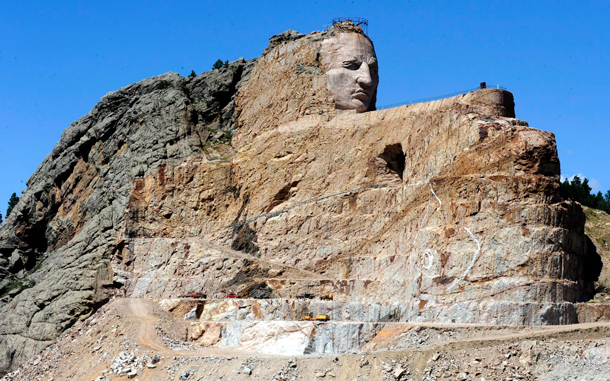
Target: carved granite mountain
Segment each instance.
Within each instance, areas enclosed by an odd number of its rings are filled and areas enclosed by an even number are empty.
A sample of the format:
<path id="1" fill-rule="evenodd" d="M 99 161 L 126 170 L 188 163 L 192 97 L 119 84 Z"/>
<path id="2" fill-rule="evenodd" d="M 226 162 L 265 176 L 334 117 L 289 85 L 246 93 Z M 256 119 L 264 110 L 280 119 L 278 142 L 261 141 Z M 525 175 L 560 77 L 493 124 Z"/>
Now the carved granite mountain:
<path id="1" fill-rule="evenodd" d="M 107 95 L 89 114 L 73 124 L 28 182 L 28 187 L 13 213 L 0 227 L 2 307 L 0 322 L 0 372 L 12 368 L 52 342 L 64 330 L 91 313 L 114 294 L 145 298 L 172 298 L 194 289 L 218 298 L 231 291 L 258 298 L 293 298 L 297 293 L 334 294 L 336 315 L 345 320 L 471 322 L 495 324 L 566 324 L 585 320 L 578 303 L 590 299 L 602 264 L 584 230 L 584 213 L 578 204 L 562 200 L 559 191 L 559 163 L 553 134 L 528 127 L 526 122 L 515 119 L 512 93 L 488 89 L 437 101 L 360 114 L 335 111 L 319 52 L 327 32 L 302 35 L 292 32 L 273 37 L 271 45 L 257 61 L 237 61 L 222 69 L 188 80 L 171 73 L 143 81 Z M 205 314 L 220 314 L 227 309 L 211 306 Z M 259 319 L 273 318 L 258 310 Z"/>

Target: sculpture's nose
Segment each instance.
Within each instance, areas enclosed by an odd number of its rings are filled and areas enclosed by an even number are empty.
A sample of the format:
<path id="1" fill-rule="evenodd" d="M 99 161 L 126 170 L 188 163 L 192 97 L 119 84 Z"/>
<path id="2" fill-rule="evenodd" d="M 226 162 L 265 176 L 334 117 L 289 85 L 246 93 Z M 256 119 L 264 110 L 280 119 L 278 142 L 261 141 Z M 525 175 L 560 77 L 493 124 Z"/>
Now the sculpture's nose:
<path id="1" fill-rule="evenodd" d="M 368 87 L 372 86 L 372 80 L 369 65 L 365 62 L 364 61 L 358 70 L 358 74 L 357 83 L 364 87 Z"/>

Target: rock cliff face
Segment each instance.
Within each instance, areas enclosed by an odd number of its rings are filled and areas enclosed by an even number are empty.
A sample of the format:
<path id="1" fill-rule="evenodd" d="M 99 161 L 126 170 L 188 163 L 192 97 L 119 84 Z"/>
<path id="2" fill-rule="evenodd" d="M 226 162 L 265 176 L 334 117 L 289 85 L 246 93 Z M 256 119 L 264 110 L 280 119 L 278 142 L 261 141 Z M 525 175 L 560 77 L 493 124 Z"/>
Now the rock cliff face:
<path id="1" fill-rule="evenodd" d="M 338 301 L 360 307 L 353 316 L 368 316 L 390 305 L 400 305 L 399 321 L 424 320 L 505 324 L 559 324 L 579 321 L 572 304 L 590 299 L 602 263 L 584 232 L 584 214 L 579 205 L 561 199 L 559 192 L 559 164 L 553 135 L 515 119 L 512 93 L 490 88 L 447 99 L 361 114 L 335 112 L 319 55 L 324 33 L 301 35 L 290 32 L 275 37 L 263 56 L 255 62 L 237 61 L 225 68 L 188 80 L 171 73 L 141 82 L 107 95 L 89 114 L 73 124 L 33 176 L 15 210 L 0 228 L 2 311 L 0 322 L 0 371 L 7 370 L 51 343 L 61 332 L 105 302 L 113 293 L 137 297 L 170 298 L 189 291 L 201 291 L 215 297 L 231 291 L 258 298 L 290 298 L 299 293 L 332 293 Z"/>
<path id="2" fill-rule="evenodd" d="M 250 73 L 253 63 L 241 60 L 231 63 L 229 67 L 188 79 L 172 73 L 142 81 L 106 95 L 90 113 L 71 125 L 63 134 L 61 140 L 28 181 L 28 187 L 12 214 L 0 227 L 0 262 L 2 298 L 0 320 L 0 372 L 10 369 L 12 364 L 22 362 L 53 341 L 61 332 L 108 300 L 113 289 L 121 284 L 111 265 L 112 258 L 121 255 L 127 244 L 126 240 L 135 228 L 129 225 L 130 217 L 129 209 L 135 182 L 152 172 L 159 173 L 166 167 L 180 166 L 189 157 L 203 158 L 224 155 L 231 149 L 227 144 L 234 129 L 233 114 L 235 93 Z"/>

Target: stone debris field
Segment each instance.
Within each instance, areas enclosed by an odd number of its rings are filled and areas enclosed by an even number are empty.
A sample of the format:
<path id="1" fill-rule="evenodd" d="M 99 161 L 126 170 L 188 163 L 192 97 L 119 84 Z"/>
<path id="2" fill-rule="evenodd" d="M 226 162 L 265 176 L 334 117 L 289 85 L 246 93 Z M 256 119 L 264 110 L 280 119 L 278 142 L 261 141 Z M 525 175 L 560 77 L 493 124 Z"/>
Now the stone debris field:
<path id="1" fill-rule="evenodd" d="M 59 340 L 14 372 L 5 376 L 2 381 L 50 380 L 188 380 L 450 380 L 606 380 L 610 370 L 610 324 L 597 323 L 580 326 L 530 327 L 492 327 L 457 324 L 408 324 L 396 330 L 395 323 L 386 323 L 385 332 L 392 332 L 376 338 L 376 346 L 363 348 L 356 353 L 332 355 L 267 355 L 241 348 L 214 348 L 194 346 L 188 339 L 188 330 L 195 322 L 175 317 L 152 302 L 134 299 L 116 299 L 105 306 L 96 314 L 66 331 Z"/>

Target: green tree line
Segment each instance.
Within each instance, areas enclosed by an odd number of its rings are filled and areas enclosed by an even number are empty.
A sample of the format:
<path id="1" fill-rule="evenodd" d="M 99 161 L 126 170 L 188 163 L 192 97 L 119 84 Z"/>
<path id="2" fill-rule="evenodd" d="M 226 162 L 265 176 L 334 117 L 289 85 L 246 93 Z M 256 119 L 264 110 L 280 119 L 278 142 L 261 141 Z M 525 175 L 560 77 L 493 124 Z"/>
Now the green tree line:
<path id="1" fill-rule="evenodd" d="M 577 201 L 583 205 L 593 208 L 602 210 L 610 214 L 610 189 L 603 195 L 601 191 L 596 194 L 591 193 L 592 188 L 589 185 L 587 177 L 582 180 L 578 176 L 574 176 L 571 180 L 565 179 L 561 184 L 561 190 L 563 198 L 568 198 Z"/>

